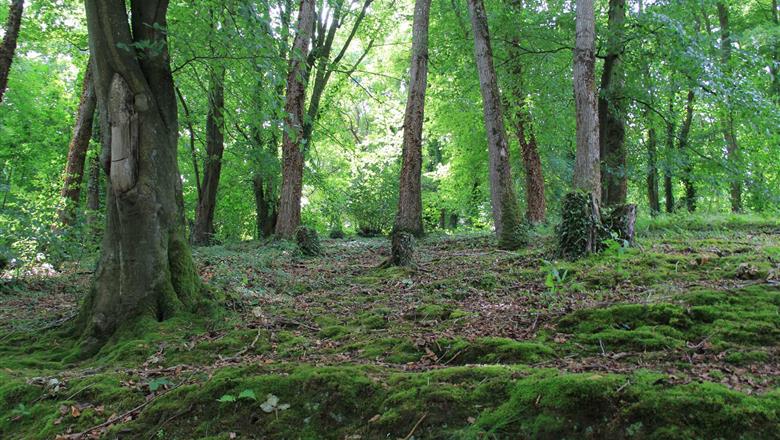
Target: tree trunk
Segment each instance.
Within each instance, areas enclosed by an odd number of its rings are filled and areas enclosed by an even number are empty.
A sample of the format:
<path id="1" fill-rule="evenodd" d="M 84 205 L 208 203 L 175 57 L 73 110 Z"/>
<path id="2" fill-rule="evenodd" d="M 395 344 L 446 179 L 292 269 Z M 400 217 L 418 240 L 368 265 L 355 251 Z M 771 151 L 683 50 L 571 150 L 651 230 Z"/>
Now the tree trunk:
<path id="1" fill-rule="evenodd" d="M 23 12 L 24 4 L 24 0 L 11 0 L 8 16 L 5 29 L 5 33 L 0 50 L 0 103 L 2 103 L 7 86 L 9 74 L 17 44 Z"/>
<path id="2" fill-rule="evenodd" d="M 273 234 L 277 218 L 277 213 L 276 206 L 273 200 L 270 180 L 266 185 L 263 178 L 260 174 L 255 174 L 253 178 L 253 186 L 255 198 L 257 231 L 257 238 L 265 238 L 269 237 Z"/>
<path id="3" fill-rule="evenodd" d="M 100 208 L 100 163 L 98 155 L 93 155 L 90 160 L 89 169 L 89 173 L 87 189 L 87 215 L 86 219 L 88 224 L 94 224 L 96 220 L 96 215 Z"/>
<path id="4" fill-rule="evenodd" d="M 658 189 L 657 147 L 657 141 L 655 128 L 651 127 L 648 131 L 647 148 L 648 161 L 647 174 L 647 181 L 648 199 L 651 215 L 654 216 L 660 212 L 660 203 Z"/>
<path id="5" fill-rule="evenodd" d="M 531 125 L 532 118 L 527 106 L 523 84 L 523 66 L 520 62 L 520 54 L 518 50 L 519 41 L 515 40 L 509 47 L 510 58 L 514 60 L 514 65 L 511 70 L 512 80 L 511 94 L 514 101 L 514 116 L 513 120 L 515 131 L 520 147 L 525 174 L 526 212 L 526 219 L 531 224 L 538 224 L 544 222 L 546 215 L 545 187 L 540 157 L 538 151 L 536 138 Z M 508 103 L 507 107 L 511 108 L 512 103 Z"/>
<path id="6" fill-rule="evenodd" d="M 132 32 L 124 0 L 86 0 L 86 8 L 90 47 L 94 63 L 94 81 L 102 122 L 104 167 L 109 177 L 106 208 L 106 227 L 93 286 L 84 303 L 77 322 L 84 331 L 84 352 L 91 355 L 117 330 L 132 327 L 140 318 L 163 320 L 182 310 L 194 310 L 203 303 L 201 284 L 194 267 L 185 233 L 181 184 L 177 161 L 177 111 L 165 33 L 167 4 L 165 0 L 130 0 Z M 149 47 L 140 55 L 117 47 L 135 47 L 140 41 Z"/>
<path id="7" fill-rule="evenodd" d="M 224 148 L 224 121 L 223 117 L 224 99 L 224 78 L 225 72 L 223 68 L 218 67 L 216 72 L 212 73 L 210 81 L 209 104 L 206 127 L 207 133 L 206 157 L 203 163 L 203 169 L 202 196 L 197 207 L 193 231 L 191 237 L 191 243 L 199 245 L 207 245 L 213 242 L 215 232 L 213 222 Z"/>
<path id="8" fill-rule="evenodd" d="M 60 223 L 67 226 L 73 223 L 80 199 L 86 157 L 92 135 L 94 117 L 97 101 L 92 78 L 92 64 L 90 59 L 87 65 L 83 82 L 83 88 L 71 142 L 69 146 L 69 151 L 64 176 L 64 183 L 61 192 L 63 204 L 58 211 L 58 216 Z"/>
<path id="9" fill-rule="evenodd" d="M 621 59 L 623 48 L 625 13 L 625 0 L 609 0 L 608 33 L 607 52 L 601 79 L 601 87 L 598 103 L 599 133 L 601 164 L 602 196 L 602 203 L 606 206 L 615 206 L 625 204 L 627 193 L 626 155 L 625 142 L 624 110 L 622 104 L 624 84 L 625 80 Z"/>
<path id="10" fill-rule="evenodd" d="M 675 126 L 673 122 L 674 108 L 674 98 L 676 91 L 674 89 L 669 98 L 669 107 L 668 105 L 669 115 L 666 121 L 666 140 L 664 168 L 664 183 L 665 209 L 667 213 L 672 213 L 675 211 L 674 192 L 672 177 L 672 158 L 675 154 Z"/>
<path id="11" fill-rule="evenodd" d="M 725 107 L 721 119 L 722 130 L 726 147 L 727 161 L 731 164 L 733 169 L 739 170 L 741 166 L 740 161 L 740 152 L 737 140 L 736 132 L 734 126 L 734 117 L 729 97 L 725 96 Z M 721 58 L 723 72 L 730 72 L 731 43 L 728 8 L 724 2 L 718 2 L 717 5 L 720 28 Z M 736 213 L 742 212 L 742 177 L 738 175 L 731 178 L 730 188 L 731 210 Z"/>
<path id="12" fill-rule="evenodd" d="M 601 192 L 600 183 L 600 175 L 599 126 L 596 108 L 595 79 L 595 20 L 593 0 L 576 0 L 576 37 L 574 53 L 573 79 L 575 100 L 576 118 L 576 157 L 573 178 L 573 185 L 575 189 L 593 193 L 596 198 L 596 203 L 600 203 Z"/>
<path id="13" fill-rule="evenodd" d="M 469 0 L 468 3 L 475 43 L 474 50 L 483 101 L 483 114 L 488 143 L 489 171 L 493 217 L 500 249 L 516 249 L 525 244 L 526 239 L 512 179 L 508 147 L 499 91 L 493 61 L 493 57 L 486 12 L 482 0 Z"/>
<path id="14" fill-rule="evenodd" d="M 298 18 L 297 32 L 289 59 L 286 97 L 285 102 L 285 128 L 283 133 L 282 160 L 282 183 L 279 208 L 279 213 L 275 233 L 282 238 L 292 238 L 300 223 L 303 168 L 304 164 L 302 139 L 303 110 L 306 94 L 306 57 L 309 47 L 309 41 L 313 31 L 314 13 L 314 0 L 301 0 Z"/>
<path id="15" fill-rule="evenodd" d="M 431 0 L 416 0 L 413 27 L 409 92 L 405 111 L 402 156 L 402 166 L 400 176 L 398 210 L 395 220 L 394 231 L 407 232 L 420 238 L 423 234 L 421 182 L 422 154 L 422 134 L 424 118 L 424 105 L 427 82 L 428 42 L 428 34 L 429 12 Z"/>
<path id="16" fill-rule="evenodd" d="M 692 179 L 693 170 L 693 166 L 688 149 L 689 136 L 693 115 L 693 104 L 695 95 L 693 90 L 689 90 L 687 95 L 686 104 L 686 115 L 680 130 L 678 137 L 678 149 L 683 162 L 682 181 L 685 191 L 685 199 L 686 207 L 689 212 L 694 212 L 696 208 L 696 195 L 695 186 Z"/>

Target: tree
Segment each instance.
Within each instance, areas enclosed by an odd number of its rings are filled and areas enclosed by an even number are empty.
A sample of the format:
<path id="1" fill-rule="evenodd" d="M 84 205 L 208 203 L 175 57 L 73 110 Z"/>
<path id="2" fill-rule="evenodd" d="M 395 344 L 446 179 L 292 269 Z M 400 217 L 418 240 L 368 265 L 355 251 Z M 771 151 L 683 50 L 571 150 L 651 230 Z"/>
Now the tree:
<path id="1" fill-rule="evenodd" d="M 691 89 L 687 93 L 685 112 L 685 117 L 681 126 L 680 131 L 677 137 L 678 141 L 678 150 L 683 162 L 682 176 L 681 178 L 685 191 L 685 201 L 688 212 L 694 212 L 696 208 L 696 191 L 693 179 L 693 166 L 688 145 L 693 115 L 693 105 L 695 97 L 695 92 Z"/>
<path id="2" fill-rule="evenodd" d="M 91 354 L 116 331 L 145 317 L 162 321 L 183 310 L 194 310 L 203 301 L 201 284 L 194 267 L 185 233 L 181 184 L 177 161 L 177 110 L 166 38 L 166 14 L 169 3 L 165 0 L 131 0 L 129 17 L 124 0 L 87 0 L 86 7 L 90 47 L 94 64 L 94 81 L 103 135 L 103 165 L 110 183 L 107 190 L 106 227 L 93 285 L 82 307 L 78 321 L 84 332 L 84 351 Z"/>
<path id="3" fill-rule="evenodd" d="M 732 168 L 738 169 L 740 165 L 740 150 L 737 140 L 737 136 L 734 124 L 734 114 L 730 100 L 727 95 L 725 98 L 725 108 L 722 112 L 721 119 L 721 126 L 726 147 L 727 160 L 732 166 Z M 730 66 L 732 46 L 729 23 L 729 13 L 728 8 L 724 2 L 718 2 L 717 5 L 720 28 L 721 62 L 724 72 L 730 72 Z M 739 176 L 732 176 L 730 186 L 730 194 L 731 208 L 732 212 L 742 212 L 742 178 Z"/>
<path id="4" fill-rule="evenodd" d="M 58 213 L 59 221 L 64 225 L 71 225 L 75 218 L 74 214 L 80 200 L 86 157 L 92 135 L 94 116 L 97 100 L 93 83 L 92 64 L 90 60 L 85 71 L 81 96 L 76 119 L 70 144 L 64 176 L 64 182 L 61 194 L 64 204 L 60 208 Z"/>
<path id="5" fill-rule="evenodd" d="M 574 191 L 565 196 L 562 203 L 562 220 L 558 228 L 558 252 L 562 257 L 573 258 L 599 251 L 603 245 L 603 227 L 601 222 L 600 205 L 601 188 L 600 180 L 598 116 L 596 105 L 595 82 L 595 20 L 592 0 L 576 0 L 576 34 L 573 64 L 573 80 L 576 116 L 576 151 L 573 181 Z"/>
<path id="6" fill-rule="evenodd" d="M 625 0 L 609 0 L 607 51 L 602 72 L 600 92 L 598 102 L 599 138 L 600 144 L 602 192 L 602 201 L 605 206 L 615 206 L 626 203 L 627 185 L 624 112 L 622 103 L 624 91 L 625 76 L 621 58 L 623 50 L 625 13 Z"/>
<path id="7" fill-rule="evenodd" d="M 11 0 L 8 16 L 5 29 L 5 33 L 0 50 L 0 103 L 3 103 L 3 97 L 7 87 L 9 73 L 13 60 L 15 51 L 17 46 L 17 42 L 20 29 L 24 6 L 24 0 Z"/>
<path id="8" fill-rule="evenodd" d="M 510 90 L 511 101 L 507 100 L 506 107 L 514 110 L 512 120 L 519 144 L 524 167 L 526 203 L 526 220 L 532 224 L 537 224 L 545 221 L 546 213 L 545 186 L 540 156 L 538 151 L 537 138 L 532 125 L 532 116 L 527 104 L 523 64 L 520 59 L 522 54 L 519 37 L 514 37 L 508 48 L 511 63 L 510 72 L 512 76 Z M 522 9 L 522 1 L 518 1 L 511 3 L 518 11 Z"/>
<path id="9" fill-rule="evenodd" d="M 282 165 L 283 175 L 278 215 L 275 232 L 278 236 L 291 239 L 300 223 L 300 216 L 304 157 L 303 156 L 303 121 L 304 103 L 306 95 L 307 75 L 306 57 L 309 49 L 309 41 L 313 32 L 314 14 L 314 0 L 301 0 L 298 18 L 297 32 L 289 59 L 285 108 L 286 113 L 283 136 L 282 157 Z"/>
<path id="10" fill-rule="evenodd" d="M 574 55 L 573 77 L 576 119 L 576 158 L 573 176 L 573 185 L 576 190 L 581 190 L 592 193 L 599 203 L 601 198 L 599 156 L 599 122 L 596 110 L 595 81 L 595 21 L 593 0 L 576 0 L 576 35 Z"/>
<path id="11" fill-rule="evenodd" d="M 211 244 L 215 231 L 213 225 L 217 194 L 222 165 L 222 159 L 224 148 L 224 119 L 223 115 L 224 101 L 224 83 L 225 71 L 223 67 L 219 66 L 210 74 L 209 101 L 206 129 L 206 157 L 203 164 L 203 180 L 200 186 L 201 190 L 196 211 L 195 221 L 191 236 L 191 243 L 201 245 Z"/>
<path id="12" fill-rule="evenodd" d="M 418 237 L 423 236 L 421 181 L 422 155 L 422 133 L 424 117 L 424 106 L 427 81 L 428 45 L 428 31 L 430 0 L 416 0 L 412 36 L 412 49 L 409 90 L 404 118 L 404 126 L 402 156 L 402 164 L 400 176 L 398 209 L 395 221 L 394 232 L 406 232 Z"/>
<path id="13" fill-rule="evenodd" d="M 674 192 L 672 176 L 672 169 L 671 158 L 674 154 L 675 138 L 674 109 L 674 97 L 677 91 L 673 86 L 669 95 L 668 110 L 668 116 L 665 122 L 666 130 L 665 145 L 666 159 L 664 165 L 664 183 L 665 209 L 666 213 L 672 213 L 675 211 Z"/>
<path id="14" fill-rule="evenodd" d="M 496 234 L 499 240 L 499 247 L 506 249 L 515 249 L 524 244 L 526 238 L 522 232 L 522 222 L 512 179 L 508 147 L 499 91 L 492 57 L 493 57 L 486 12 L 482 0 L 469 0 L 468 3 L 474 37 L 474 51 L 483 102 L 483 116 L 488 143 L 489 171 L 492 210 Z"/>

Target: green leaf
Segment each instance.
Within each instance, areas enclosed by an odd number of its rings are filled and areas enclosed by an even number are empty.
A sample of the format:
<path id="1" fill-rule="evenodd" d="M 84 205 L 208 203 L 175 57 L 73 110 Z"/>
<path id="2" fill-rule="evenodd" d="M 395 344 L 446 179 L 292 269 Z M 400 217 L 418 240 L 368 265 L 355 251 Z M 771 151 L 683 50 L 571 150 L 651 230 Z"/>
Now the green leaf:
<path id="1" fill-rule="evenodd" d="M 239 394 L 238 399 L 246 399 L 257 400 L 256 396 L 253 390 L 249 389 L 245 389 Z"/>
<path id="2" fill-rule="evenodd" d="M 236 402 L 236 397 L 232 395 L 228 394 L 224 394 L 226 395 L 221 396 L 217 401 L 222 403 L 235 402 Z"/>
<path id="3" fill-rule="evenodd" d="M 173 383 L 167 379 L 165 378 L 156 378 L 149 382 L 148 386 L 151 392 L 157 391 L 160 387 L 169 385 L 173 385 Z"/>

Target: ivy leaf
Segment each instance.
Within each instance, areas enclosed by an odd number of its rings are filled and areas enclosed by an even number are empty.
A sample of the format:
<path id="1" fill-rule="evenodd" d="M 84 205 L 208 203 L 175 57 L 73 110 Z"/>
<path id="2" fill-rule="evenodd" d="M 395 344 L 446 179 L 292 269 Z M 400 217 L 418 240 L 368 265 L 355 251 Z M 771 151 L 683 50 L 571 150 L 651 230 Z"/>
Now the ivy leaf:
<path id="1" fill-rule="evenodd" d="M 232 395 L 228 394 L 226 394 L 222 396 L 216 401 L 223 403 L 234 402 L 236 401 L 236 397 Z"/>

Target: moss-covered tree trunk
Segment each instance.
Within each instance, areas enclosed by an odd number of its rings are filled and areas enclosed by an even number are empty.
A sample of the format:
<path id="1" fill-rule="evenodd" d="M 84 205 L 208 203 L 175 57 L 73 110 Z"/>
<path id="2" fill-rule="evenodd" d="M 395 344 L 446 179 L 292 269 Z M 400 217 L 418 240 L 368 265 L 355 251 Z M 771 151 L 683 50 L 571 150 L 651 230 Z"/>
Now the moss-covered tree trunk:
<path id="1" fill-rule="evenodd" d="M 307 68 L 306 57 L 309 51 L 309 43 L 313 32 L 314 16 L 314 0 L 301 0 L 298 18 L 297 32 L 290 55 L 288 67 L 287 88 L 285 99 L 285 118 L 282 148 L 282 181 L 278 216 L 275 228 L 275 233 L 282 238 L 292 238 L 300 224 L 303 170 L 304 165 L 303 148 L 303 117 L 307 83 Z"/>
<path id="2" fill-rule="evenodd" d="M 58 209 L 58 217 L 61 224 L 68 225 L 73 223 L 80 199 L 87 153 L 92 135 L 94 117 L 97 101 L 92 78 L 92 63 L 90 59 L 85 72 L 81 96 L 68 153 L 61 196 L 63 205 Z"/>
<path id="3" fill-rule="evenodd" d="M 224 120 L 223 116 L 224 100 L 224 78 L 225 72 L 223 68 L 217 66 L 216 71 L 212 73 L 210 80 L 209 103 L 206 128 L 207 134 L 206 151 L 207 155 L 203 163 L 203 181 L 201 187 L 201 196 L 197 207 L 194 225 L 191 236 L 191 243 L 199 245 L 207 245 L 212 243 L 215 232 L 214 225 L 214 214 L 216 209 L 217 195 L 221 171 L 224 148 Z"/>
<path id="4" fill-rule="evenodd" d="M 576 156 L 573 177 L 573 187 L 577 190 L 594 193 L 597 202 L 600 203 L 601 191 L 599 136 L 599 122 L 596 107 L 595 78 L 595 20 L 593 0 L 576 0 L 576 36 L 573 66 L 573 79 L 576 119 Z"/>
<path id="5" fill-rule="evenodd" d="M 4 37 L 0 49 L 0 103 L 2 103 L 5 92 L 7 88 L 8 79 L 14 55 L 17 45 L 18 37 L 20 30 L 24 6 L 24 0 L 11 0 L 6 24 Z"/>
<path id="6" fill-rule="evenodd" d="M 412 40 L 412 48 L 409 90 L 404 118 L 404 125 L 402 155 L 402 165 L 400 175 L 398 208 L 395 220 L 394 230 L 407 232 L 419 238 L 423 235 L 421 178 L 422 160 L 422 133 L 423 129 L 425 96 L 427 84 L 428 56 L 428 31 L 430 0 L 416 0 L 415 5 Z"/>
<path id="7" fill-rule="evenodd" d="M 163 320 L 182 310 L 191 309 L 200 301 L 203 290 L 195 270 L 186 238 L 180 176 L 177 163 L 177 111 L 165 35 L 167 0 L 131 0 L 129 16 L 124 0 L 87 0 L 86 7 L 90 47 L 94 60 L 94 82 L 103 123 L 103 163 L 108 176 L 106 211 L 106 227 L 99 261 L 92 288 L 83 305 L 78 322 L 83 330 L 85 352 L 91 353 L 118 330 L 144 317 Z M 140 42 L 146 47 L 138 57 L 131 48 Z"/>
<path id="8" fill-rule="evenodd" d="M 483 114 L 488 143 L 489 167 L 489 176 L 493 217 L 500 248 L 507 249 L 516 249 L 525 244 L 526 238 L 512 178 L 508 146 L 500 97 L 494 65 L 486 11 L 482 0 L 469 0 L 468 3 L 474 37 L 474 51 L 483 102 Z"/>
<path id="9" fill-rule="evenodd" d="M 657 144 L 657 139 L 655 127 L 650 127 L 648 130 L 647 141 L 647 158 L 648 162 L 647 167 L 647 173 L 646 177 L 648 201 L 652 217 L 656 215 L 660 212 L 660 200 L 658 188 Z"/>
<path id="10" fill-rule="evenodd" d="M 665 210 L 668 213 L 672 213 L 675 211 L 674 192 L 672 176 L 672 159 L 675 155 L 675 127 L 672 116 L 674 113 L 674 96 L 677 92 L 673 90 L 669 95 L 668 114 L 671 116 L 667 118 L 666 123 L 665 155 L 664 166 L 664 179 L 663 184 L 664 188 Z"/>

